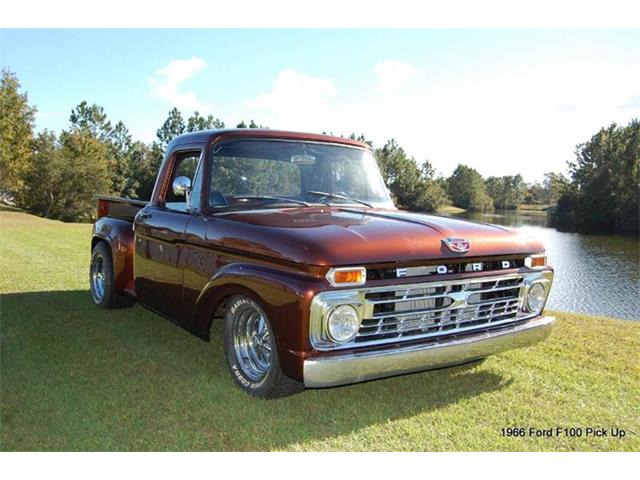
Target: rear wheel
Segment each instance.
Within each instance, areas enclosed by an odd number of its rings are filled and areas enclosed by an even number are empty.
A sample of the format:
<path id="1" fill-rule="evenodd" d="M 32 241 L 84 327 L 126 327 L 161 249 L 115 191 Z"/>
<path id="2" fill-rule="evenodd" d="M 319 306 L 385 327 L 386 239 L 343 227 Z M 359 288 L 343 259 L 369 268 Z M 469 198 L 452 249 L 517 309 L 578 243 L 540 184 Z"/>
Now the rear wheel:
<path id="1" fill-rule="evenodd" d="M 124 295 L 117 291 L 115 283 L 115 278 L 113 268 L 113 262 L 110 248 L 105 242 L 101 241 L 97 243 L 92 252 L 89 277 L 91 296 L 94 303 L 98 306 L 107 309 L 131 307 L 135 302 L 134 298 Z"/>
<path id="2" fill-rule="evenodd" d="M 293 394 L 303 390 L 302 384 L 284 375 L 281 370 L 276 344 L 271 325 L 265 313 L 258 303 L 249 297 L 239 295 L 231 298 L 228 303 L 224 319 L 224 342 L 226 359 L 230 371 L 236 383 L 246 392 L 252 395 L 263 398 L 277 398 Z"/>

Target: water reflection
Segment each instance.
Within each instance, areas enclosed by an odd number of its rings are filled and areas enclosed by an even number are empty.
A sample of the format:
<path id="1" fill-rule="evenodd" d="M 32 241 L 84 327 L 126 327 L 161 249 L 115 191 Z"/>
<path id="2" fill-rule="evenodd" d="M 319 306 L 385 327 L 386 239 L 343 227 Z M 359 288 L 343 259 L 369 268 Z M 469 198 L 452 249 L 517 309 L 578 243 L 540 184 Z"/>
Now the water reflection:
<path id="1" fill-rule="evenodd" d="M 548 305 L 550 309 L 579 312 L 636 320 L 640 320 L 640 240 L 634 237 L 611 235 L 590 235 L 560 232 L 548 226 L 546 216 L 542 213 L 528 213 L 508 211 L 491 214 L 461 214 L 460 217 L 518 228 L 540 239 L 545 245 L 550 263 L 556 268 L 556 275 Z"/>

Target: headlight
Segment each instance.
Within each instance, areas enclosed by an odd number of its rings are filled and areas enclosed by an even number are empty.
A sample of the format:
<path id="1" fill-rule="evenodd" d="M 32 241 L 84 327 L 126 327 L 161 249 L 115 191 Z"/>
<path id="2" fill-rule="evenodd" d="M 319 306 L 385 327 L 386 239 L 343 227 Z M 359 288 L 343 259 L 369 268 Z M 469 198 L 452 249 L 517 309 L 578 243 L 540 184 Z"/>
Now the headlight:
<path id="1" fill-rule="evenodd" d="M 527 295 L 527 307 L 530 312 L 537 313 L 541 311 L 544 305 L 546 298 L 546 292 L 544 286 L 540 283 L 534 283 L 529 289 Z"/>
<path id="2" fill-rule="evenodd" d="M 346 342 L 354 338 L 358 331 L 360 326 L 360 320 L 356 311 L 351 305 L 343 305 L 334 309 L 329 316 L 328 321 L 328 333 L 332 340 L 342 343 Z"/>

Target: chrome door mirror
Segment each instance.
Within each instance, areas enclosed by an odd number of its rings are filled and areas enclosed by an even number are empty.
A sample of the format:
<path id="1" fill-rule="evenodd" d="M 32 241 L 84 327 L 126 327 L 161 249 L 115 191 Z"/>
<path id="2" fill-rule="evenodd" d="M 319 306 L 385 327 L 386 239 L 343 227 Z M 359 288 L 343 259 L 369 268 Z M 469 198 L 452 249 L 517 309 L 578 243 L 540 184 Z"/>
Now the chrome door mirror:
<path id="1" fill-rule="evenodd" d="M 188 196 L 192 188 L 191 180 L 185 176 L 180 176 L 175 178 L 172 185 L 174 194 L 176 196 Z"/>

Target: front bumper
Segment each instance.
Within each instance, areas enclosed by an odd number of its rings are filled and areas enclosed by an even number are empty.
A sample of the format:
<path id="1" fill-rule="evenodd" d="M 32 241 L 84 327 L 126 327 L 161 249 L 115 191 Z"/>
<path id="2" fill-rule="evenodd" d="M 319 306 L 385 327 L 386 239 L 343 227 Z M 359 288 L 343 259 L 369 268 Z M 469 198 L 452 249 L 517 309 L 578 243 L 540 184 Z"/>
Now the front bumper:
<path id="1" fill-rule="evenodd" d="M 511 328 L 466 335 L 462 337 L 447 339 L 441 339 L 436 342 L 368 352 L 362 352 L 315 357 L 303 361 L 304 386 L 311 388 L 329 387 L 359 382 L 391 376 L 462 364 L 508 350 L 527 346 L 545 339 L 549 335 L 556 318 L 539 316 Z"/>

